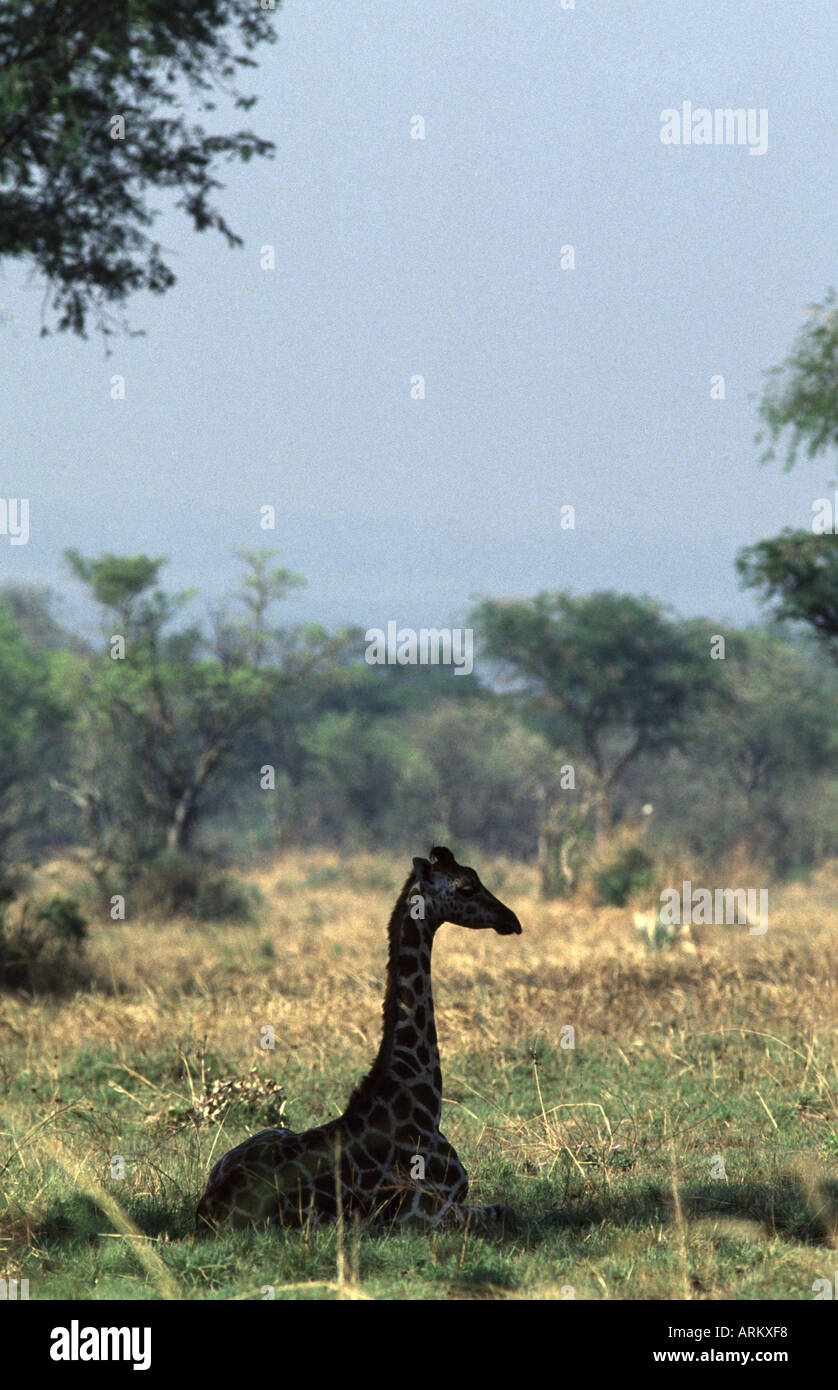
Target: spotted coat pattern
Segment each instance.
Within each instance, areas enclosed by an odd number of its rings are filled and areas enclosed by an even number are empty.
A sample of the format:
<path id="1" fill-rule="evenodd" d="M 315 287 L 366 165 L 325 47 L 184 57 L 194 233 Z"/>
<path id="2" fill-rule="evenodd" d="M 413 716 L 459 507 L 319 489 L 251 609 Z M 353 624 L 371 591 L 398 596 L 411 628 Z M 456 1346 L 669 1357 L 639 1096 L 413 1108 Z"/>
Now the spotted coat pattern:
<path id="1" fill-rule="evenodd" d="M 467 1206 L 468 1176 L 456 1152 L 440 1130 L 442 1085 L 431 982 L 431 952 L 435 933 L 443 922 L 510 935 L 522 931 L 516 915 L 485 888 L 473 869 L 458 864 L 448 849 L 431 850 L 430 860 L 417 858 L 394 909 L 389 925 L 389 953 L 382 1042 L 372 1069 L 354 1092 L 342 1117 L 299 1134 L 283 1129 L 264 1129 L 226 1154 L 213 1167 L 195 1219 L 198 1231 L 270 1224 L 293 1227 L 334 1222 L 339 1208 L 344 1216 L 397 1224 L 445 1225 L 490 1224 L 508 1215 L 501 1205 Z"/>

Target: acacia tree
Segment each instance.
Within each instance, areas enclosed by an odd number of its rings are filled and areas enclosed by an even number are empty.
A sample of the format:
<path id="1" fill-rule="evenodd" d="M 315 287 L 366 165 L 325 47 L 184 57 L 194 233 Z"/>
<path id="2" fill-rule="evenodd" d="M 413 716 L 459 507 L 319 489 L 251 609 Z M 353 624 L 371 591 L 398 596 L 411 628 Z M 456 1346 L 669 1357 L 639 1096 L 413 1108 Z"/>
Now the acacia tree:
<path id="1" fill-rule="evenodd" d="M 556 749 L 566 749 L 586 760 L 594 782 L 593 802 L 596 838 L 600 841 L 612 824 L 614 794 L 628 767 L 643 753 L 663 752 L 679 742 L 687 714 L 701 694 L 715 681 L 709 641 L 700 626 L 667 619 L 660 606 L 649 599 L 603 591 L 580 597 L 562 593 L 542 593 L 530 600 L 483 602 L 472 615 L 480 634 L 481 650 L 513 679 L 519 697 Z"/>
<path id="2" fill-rule="evenodd" d="M 215 173 L 219 161 L 271 154 L 273 144 L 248 130 L 211 135 L 184 115 L 183 98 L 188 96 L 202 113 L 212 113 L 220 97 L 245 110 L 257 99 L 240 93 L 233 82 L 243 67 L 255 65 L 250 53 L 260 43 L 274 40 L 270 0 L 131 0 L 0 0 L 0 257 L 29 258 L 45 278 L 58 330 L 70 329 L 83 336 L 90 312 L 101 332 L 112 332 L 110 306 L 121 306 L 133 290 L 166 291 L 176 279 L 149 231 L 158 213 L 148 202 L 149 189 L 173 189 L 197 231 L 215 227 L 232 247 L 241 243 L 211 199 L 220 185 Z"/>
<path id="3" fill-rule="evenodd" d="M 83 809 L 95 851 L 102 861 L 135 862 L 162 849 L 181 850 L 190 846 L 208 788 L 271 704 L 302 682 L 329 649 L 321 632 L 289 634 L 268 625 L 267 606 L 282 599 L 300 580 L 284 568 L 270 568 L 258 557 L 249 557 L 248 570 L 266 601 L 237 621 L 232 613 L 216 614 L 212 633 L 182 619 L 193 593 L 168 594 L 157 586 L 162 559 L 105 555 L 91 561 L 70 550 L 66 560 L 102 608 L 105 649 L 82 660 L 68 657 L 66 676 L 77 710 L 75 783 L 66 789 Z"/>

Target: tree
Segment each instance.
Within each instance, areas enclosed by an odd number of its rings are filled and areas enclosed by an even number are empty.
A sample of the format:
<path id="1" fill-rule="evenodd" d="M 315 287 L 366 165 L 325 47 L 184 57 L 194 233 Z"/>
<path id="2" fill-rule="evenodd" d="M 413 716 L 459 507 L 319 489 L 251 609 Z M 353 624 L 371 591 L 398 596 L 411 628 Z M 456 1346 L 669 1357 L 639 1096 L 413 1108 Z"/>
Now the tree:
<path id="1" fill-rule="evenodd" d="M 550 747 L 499 703 L 484 696 L 465 700 L 458 698 L 439 701 L 433 707 L 398 722 L 393 733 L 399 744 L 393 813 L 388 818 L 391 835 L 421 843 L 423 837 L 463 845 L 479 845 L 483 853 L 530 854 L 539 834 L 540 790 L 549 779 Z"/>
<path id="2" fill-rule="evenodd" d="M 757 436 L 757 442 L 771 441 L 761 458 L 765 461 L 775 458 L 777 442 L 786 430 L 790 431 L 784 467 L 791 468 L 805 442 L 807 457 L 813 458 L 838 444 L 838 306 L 834 290 L 829 290 L 824 303 L 810 306 L 810 321 L 800 332 L 786 362 L 768 371 L 768 382 L 759 407 L 763 428 Z"/>
<path id="3" fill-rule="evenodd" d="M 305 585 L 304 578 L 287 569 L 274 566 L 271 552 L 248 549 L 235 552 L 244 567 L 241 586 L 232 601 L 240 607 L 237 613 L 229 604 L 217 606 L 211 613 L 215 648 L 222 661 L 228 664 L 248 658 L 257 666 L 276 657 L 280 652 L 286 661 L 290 660 L 292 647 L 300 636 L 306 643 L 326 635 L 318 624 L 301 630 L 273 626 L 268 620 L 269 609 L 292 591 Z M 308 645 L 303 658 L 307 659 Z"/>
<path id="4" fill-rule="evenodd" d="M 45 652 L 55 652 L 68 648 L 78 651 L 84 650 L 84 643 L 57 619 L 52 611 L 56 596 L 47 586 L 7 583 L 0 586 L 0 605 L 10 613 L 26 645 L 33 654 L 40 655 Z"/>
<path id="5" fill-rule="evenodd" d="M 133 290 L 166 291 L 176 280 L 149 231 L 159 212 L 146 199 L 149 189 L 173 189 L 197 231 L 215 227 L 231 246 L 242 244 L 211 200 L 221 186 L 214 172 L 219 161 L 270 155 L 274 145 L 248 130 L 212 135 L 183 115 L 183 97 L 190 94 L 204 114 L 214 112 L 219 94 L 245 110 L 257 99 L 240 93 L 232 83 L 242 66 L 255 66 L 251 50 L 276 38 L 266 7 L 255 0 L 25 0 L 0 0 L 0 257 L 29 257 L 44 276 L 59 330 L 70 329 L 83 336 L 91 312 L 101 332 L 113 332 L 109 306 L 121 306 Z"/>
<path id="6" fill-rule="evenodd" d="M 31 651 L 7 604 L 0 604 L 0 849 L 5 850 L 12 838 L 31 826 L 33 819 L 43 819 L 45 799 L 48 795 L 47 777 L 50 750 L 67 714 L 53 680 L 48 656 Z"/>
<path id="7" fill-rule="evenodd" d="M 513 678 L 519 696 L 555 748 L 565 747 L 587 759 L 594 781 L 595 834 L 599 842 L 612 824 L 614 794 L 624 772 L 642 753 L 661 752 L 678 743 L 686 716 L 694 701 L 714 682 L 709 642 L 699 627 L 666 619 L 659 605 L 648 599 L 601 592 L 577 598 L 563 592 L 538 594 L 533 600 L 483 602 L 472 616 L 480 631 L 482 650 Z"/>
<path id="8" fill-rule="evenodd" d="M 811 305 L 809 323 L 801 330 L 786 361 L 768 372 L 769 379 L 758 412 L 771 442 L 762 459 L 774 458 L 776 444 L 784 431 L 790 431 L 785 466 L 790 469 L 805 443 L 807 457 L 813 458 L 838 445 L 838 306 L 834 290 L 829 291 L 823 304 Z M 742 549 L 735 563 L 746 587 L 756 589 L 764 604 L 773 605 L 777 620 L 805 623 L 838 656 L 833 640 L 838 636 L 838 539 L 834 533 L 832 516 L 821 531 L 813 524 L 812 531 L 785 529 L 779 536 Z"/>
<path id="9" fill-rule="evenodd" d="M 828 533 L 816 535 L 807 531 L 786 529 L 779 536 L 743 549 L 737 557 L 736 566 L 746 586 L 758 590 L 763 603 L 774 604 L 774 615 L 779 620 L 805 623 L 829 646 L 838 635 L 838 536 Z M 838 660 L 838 649 L 833 648 L 834 655 Z"/>
<path id="10" fill-rule="evenodd" d="M 729 838 L 743 840 L 751 852 L 783 871 L 810 858 L 814 825 L 821 810 L 823 786 L 838 767 L 838 718 L 836 714 L 836 675 L 826 661 L 813 659 L 812 642 L 789 643 L 775 631 L 754 630 L 730 635 L 716 699 L 706 702 L 689 728 L 692 765 L 703 773 L 712 768 L 712 782 L 725 809 L 717 808 L 718 821 L 726 825 Z"/>
<path id="11" fill-rule="evenodd" d="M 76 727 L 76 784 L 70 791 L 85 809 L 88 830 L 99 858 L 124 862 L 152 855 L 161 849 L 182 850 L 190 846 L 208 788 L 282 691 L 297 684 L 322 657 L 323 643 L 316 633 L 307 640 L 296 634 L 284 649 L 282 629 L 268 630 L 266 619 L 267 604 L 282 600 L 297 577 L 280 568 L 270 572 L 258 557 L 250 557 L 249 574 L 256 577 L 266 602 L 237 625 L 216 622 L 216 641 L 196 624 L 171 626 L 182 617 L 192 593 L 167 594 L 157 586 L 162 559 L 105 555 L 90 561 L 75 551 L 67 551 L 68 564 L 102 607 L 109 650 L 86 661 L 74 660 L 66 673 L 78 712 Z"/>

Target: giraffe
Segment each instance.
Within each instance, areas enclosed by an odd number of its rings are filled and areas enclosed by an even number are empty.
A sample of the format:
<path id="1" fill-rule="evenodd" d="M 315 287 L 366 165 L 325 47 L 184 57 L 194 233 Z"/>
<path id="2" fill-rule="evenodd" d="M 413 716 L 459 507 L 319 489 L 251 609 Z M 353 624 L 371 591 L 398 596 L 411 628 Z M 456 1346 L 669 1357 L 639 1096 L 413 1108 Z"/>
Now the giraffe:
<path id="1" fill-rule="evenodd" d="M 382 1042 L 371 1070 L 355 1089 L 341 1117 L 298 1134 L 285 1129 L 264 1129 L 230 1151 L 214 1165 L 196 1214 L 196 1232 L 257 1225 L 320 1226 L 335 1220 L 339 1214 L 396 1225 L 436 1226 L 495 1225 L 512 1216 L 503 1205 L 467 1206 L 468 1176 L 456 1152 L 440 1130 L 442 1087 L 430 972 L 431 949 L 437 928 L 446 921 L 468 928 L 495 930 L 500 935 L 521 934 L 517 916 L 486 889 L 472 868 L 458 864 L 450 850 L 436 846 L 428 859 L 417 857 L 391 914 Z"/>

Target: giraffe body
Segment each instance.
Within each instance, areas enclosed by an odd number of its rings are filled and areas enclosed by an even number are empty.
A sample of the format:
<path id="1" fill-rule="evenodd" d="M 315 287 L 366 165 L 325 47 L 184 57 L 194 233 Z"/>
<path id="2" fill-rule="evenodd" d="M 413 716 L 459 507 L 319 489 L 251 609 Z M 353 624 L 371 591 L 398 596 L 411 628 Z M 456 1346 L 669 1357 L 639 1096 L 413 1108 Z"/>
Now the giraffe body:
<path id="1" fill-rule="evenodd" d="M 389 927 L 390 945 L 382 1043 L 372 1069 L 353 1094 L 342 1117 L 296 1135 L 286 1129 L 268 1129 L 249 1138 L 216 1162 L 197 1212 L 197 1229 L 273 1224 L 283 1226 L 320 1225 L 335 1220 L 339 1207 L 343 1216 L 401 1224 L 416 1223 L 432 1227 L 442 1224 L 491 1223 L 506 1215 L 501 1206 L 467 1207 L 468 1177 L 454 1149 L 440 1131 L 441 1075 L 429 965 L 435 932 L 444 920 L 476 928 L 491 928 L 504 935 L 521 933 L 517 917 L 484 888 L 473 869 L 458 865 L 449 850 L 433 849 L 430 861 L 418 858 L 394 908 Z"/>

